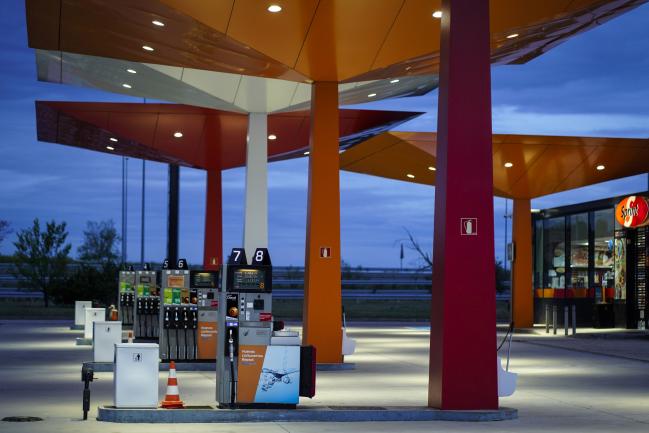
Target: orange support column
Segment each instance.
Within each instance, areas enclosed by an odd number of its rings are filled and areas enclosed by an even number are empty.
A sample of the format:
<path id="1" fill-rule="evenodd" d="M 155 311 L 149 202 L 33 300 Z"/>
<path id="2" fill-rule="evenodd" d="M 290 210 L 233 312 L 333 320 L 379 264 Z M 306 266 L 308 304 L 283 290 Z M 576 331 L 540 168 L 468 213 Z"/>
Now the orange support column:
<path id="1" fill-rule="evenodd" d="M 216 269 L 222 261 L 222 196 L 221 173 L 220 168 L 207 170 L 206 191 L 206 203 L 205 224 L 204 247 L 204 267 L 207 269 Z"/>
<path id="2" fill-rule="evenodd" d="M 312 86 L 308 197 L 306 250 L 305 255 L 305 288 L 303 318 L 305 343 L 317 347 L 317 363 L 342 363 L 341 279 L 339 163 L 339 131 L 338 84 L 334 82 L 316 82 Z"/>
<path id="3" fill-rule="evenodd" d="M 529 328 L 533 326 L 532 247 L 531 203 L 529 199 L 515 199 L 513 207 L 513 219 L 512 236 L 515 248 L 514 262 L 512 268 L 512 279 L 513 283 L 512 292 L 512 307 L 514 324 L 516 328 Z"/>

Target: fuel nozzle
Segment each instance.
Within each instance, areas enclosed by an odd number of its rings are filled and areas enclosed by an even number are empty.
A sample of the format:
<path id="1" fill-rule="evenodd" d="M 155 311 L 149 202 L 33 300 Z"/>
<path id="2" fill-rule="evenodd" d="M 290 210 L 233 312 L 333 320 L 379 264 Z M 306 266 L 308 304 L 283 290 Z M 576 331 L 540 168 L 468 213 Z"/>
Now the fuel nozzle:
<path id="1" fill-rule="evenodd" d="M 231 328 L 229 331 L 229 337 L 228 341 L 229 345 L 229 358 L 230 362 L 233 362 L 234 360 L 234 343 L 233 332 Z"/>

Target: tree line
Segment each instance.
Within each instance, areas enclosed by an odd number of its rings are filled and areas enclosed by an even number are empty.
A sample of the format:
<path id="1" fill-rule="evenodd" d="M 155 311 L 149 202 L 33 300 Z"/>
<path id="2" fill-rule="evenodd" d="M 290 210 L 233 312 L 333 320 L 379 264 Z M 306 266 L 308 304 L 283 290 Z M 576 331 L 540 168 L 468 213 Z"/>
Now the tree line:
<path id="1" fill-rule="evenodd" d="M 83 242 L 78 248 L 78 261 L 70 258 L 71 244 L 67 242 L 68 234 L 66 222 L 58 223 L 53 220 L 42 225 L 37 217 L 30 227 L 18 231 L 14 242 L 15 252 L 9 259 L 13 265 L 11 273 L 20 281 L 20 289 L 42 293 L 45 306 L 49 306 L 51 302 L 58 304 L 71 304 L 80 299 L 93 301 L 99 304 L 107 305 L 115 301 L 119 267 L 118 260 L 118 247 L 121 240 L 112 220 L 87 222 Z M 9 223 L 0 219 L 0 244 L 11 231 Z M 73 263 L 78 264 L 72 272 L 69 265 Z"/>

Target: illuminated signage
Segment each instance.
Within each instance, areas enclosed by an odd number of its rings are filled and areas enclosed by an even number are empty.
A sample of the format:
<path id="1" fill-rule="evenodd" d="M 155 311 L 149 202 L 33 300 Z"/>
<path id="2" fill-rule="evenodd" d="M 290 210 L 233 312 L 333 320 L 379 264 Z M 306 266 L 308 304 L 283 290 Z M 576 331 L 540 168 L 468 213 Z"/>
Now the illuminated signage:
<path id="1" fill-rule="evenodd" d="M 628 228 L 634 228 L 643 226 L 649 224 L 649 205 L 645 197 L 637 196 L 629 196 L 620 201 L 616 208 L 616 220 L 621 225 Z"/>

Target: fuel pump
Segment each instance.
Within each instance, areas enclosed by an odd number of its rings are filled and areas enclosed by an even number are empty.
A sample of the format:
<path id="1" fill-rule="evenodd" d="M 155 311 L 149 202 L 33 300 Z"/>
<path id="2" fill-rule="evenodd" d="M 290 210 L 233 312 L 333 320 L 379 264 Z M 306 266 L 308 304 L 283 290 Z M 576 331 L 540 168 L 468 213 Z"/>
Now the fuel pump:
<path id="1" fill-rule="evenodd" d="M 135 272 L 132 266 L 128 266 L 128 270 L 123 270 L 119 272 L 118 303 L 118 318 L 122 321 L 122 325 L 128 328 L 133 325 L 134 321 Z"/>
<path id="2" fill-rule="evenodd" d="M 186 347 L 186 332 L 189 327 L 187 311 L 190 305 L 189 286 L 189 270 L 185 259 L 180 259 L 175 269 L 168 269 L 169 261 L 165 260 L 161 274 L 160 307 L 159 311 L 161 328 L 159 336 L 159 342 L 160 358 L 165 361 L 172 360 L 177 361 L 191 359 L 186 356 L 193 354 Z"/>
<path id="3" fill-rule="evenodd" d="M 220 272 L 217 270 L 192 270 L 190 273 L 190 302 L 197 308 L 190 310 L 190 318 L 193 328 L 191 335 L 194 353 L 194 359 L 214 361 L 216 356 L 217 345 L 218 299 L 218 289 L 220 282 Z"/>
<path id="4" fill-rule="evenodd" d="M 248 264 L 244 248 L 234 248 L 231 253 L 227 263 L 222 270 L 222 283 L 219 292 L 217 370 L 216 396 L 220 408 L 261 407 L 295 407 L 301 395 L 311 397 L 315 394 L 315 350 L 311 347 L 300 347 L 299 336 L 286 332 L 274 332 L 272 309 L 272 267 L 268 250 L 262 247 L 256 250 L 251 264 Z"/>
<path id="5" fill-rule="evenodd" d="M 149 265 L 145 264 L 144 269 L 135 271 L 135 300 L 134 333 L 135 338 L 143 340 L 157 340 L 159 335 L 160 323 L 160 301 L 158 279 L 158 273 L 150 269 Z"/>

